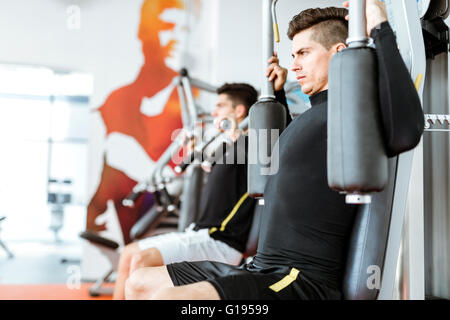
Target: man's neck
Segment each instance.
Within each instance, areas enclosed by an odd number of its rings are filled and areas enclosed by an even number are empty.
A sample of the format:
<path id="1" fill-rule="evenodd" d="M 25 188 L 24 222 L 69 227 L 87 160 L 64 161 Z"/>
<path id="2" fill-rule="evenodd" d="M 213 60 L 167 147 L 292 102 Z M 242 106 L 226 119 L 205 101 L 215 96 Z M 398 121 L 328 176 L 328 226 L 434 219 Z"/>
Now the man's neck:
<path id="1" fill-rule="evenodd" d="M 328 95 L 328 90 L 324 90 L 310 96 L 309 98 L 312 106 L 313 107 L 327 101 Z"/>

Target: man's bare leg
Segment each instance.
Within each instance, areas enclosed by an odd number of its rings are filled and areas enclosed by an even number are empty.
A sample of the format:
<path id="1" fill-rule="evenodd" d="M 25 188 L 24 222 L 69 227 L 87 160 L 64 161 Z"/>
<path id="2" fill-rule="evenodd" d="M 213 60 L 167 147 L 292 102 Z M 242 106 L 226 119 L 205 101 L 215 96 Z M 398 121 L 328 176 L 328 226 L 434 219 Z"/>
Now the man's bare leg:
<path id="1" fill-rule="evenodd" d="M 166 266 L 143 268 L 138 269 L 132 273 L 126 283 L 125 294 L 127 300 L 145 300 L 149 299 L 158 300 L 184 300 L 188 299 L 209 300 L 220 300 L 220 297 L 215 289 L 210 283 L 205 281 L 178 287 L 174 287 L 173 283 L 168 273 Z"/>
<path id="2" fill-rule="evenodd" d="M 125 285 L 125 298 L 128 300 L 146 300 L 150 299 L 153 294 L 155 294 L 158 289 L 163 288 L 173 287 L 174 286 L 169 275 L 165 266 L 159 267 L 148 267 L 140 268 L 135 271 L 131 273 Z"/>
<path id="3" fill-rule="evenodd" d="M 133 254 L 131 261 L 129 275 L 135 271 L 140 268 L 146 267 L 150 267 L 163 266 L 164 264 L 162 256 L 159 250 L 155 248 L 151 248 L 144 250 L 137 253 Z"/>
<path id="4" fill-rule="evenodd" d="M 210 283 L 206 281 L 195 283 L 182 286 L 167 288 L 163 288 L 157 291 L 151 298 L 151 300 L 221 300 L 219 295 L 214 286 Z"/>
<path id="5" fill-rule="evenodd" d="M 125 283 L 131 272 L 135 271 L 138 268 L 143 267 L 158 266 L 162 266 L 163 262 L 162 257 L 160 253 L 156 248 L 152 248 L 141 251 L 137 243 L 133 243 L 126 246 L 122 252 L 120 258 L 117 278 L 115 284 L 114 290 L 113 299 L 117 300 L 121 300 L 125 299 Z"/>
<path id="6" fill-rule="evenodd" d="M 140 250 L 137 243 L 132 243 L 126 246 L 125 246 L 121 253 L 118 268 L 117 277 L 114 288 L 113 299 L 116 300 L 124 300 L 124 292 L 125 282 L 129 275 L 130 271 L 130 265 L 133 254 L 138 253 Z"/>

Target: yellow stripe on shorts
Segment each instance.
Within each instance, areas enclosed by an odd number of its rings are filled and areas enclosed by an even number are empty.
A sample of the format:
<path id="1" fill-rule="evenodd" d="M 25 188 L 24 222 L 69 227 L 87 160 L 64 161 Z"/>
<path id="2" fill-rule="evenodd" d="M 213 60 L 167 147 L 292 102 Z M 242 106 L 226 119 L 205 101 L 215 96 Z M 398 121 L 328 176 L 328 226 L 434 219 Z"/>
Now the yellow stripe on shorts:
<path id="1" fill-rule="evenodd" d="M 248 197 L 248 193 L 246 192 L 240 199 L 234 207 L 228 216 L 223 220 L 221 224 L 220 231 L 224 231 L 226 226 L 228 223 L 233 217 L 239 209 L 242 204 Z M 217 227 L 212 227 L 214 228 L 210 228 L 209 233 L 210 235 L 218 230 Z"/>
<path id="2" fill-rule="evenodd" d="M 231 212 L 227 218 L 222 222 L 221 226 L 220 231 L 224 231 L 227 224 L 229 222 L 239 209 L 243 202 L 247 199 L 248 195 L 247 191 L 240 199 Z"/>
<path id="3" fill-rule="evenodd" d="M 269 287 L 270 289 L 276 292 L 278 292 L 282 290 L 288 286 L 297 279 L 297 277 L 300 272 L 300 271 L 294 268 L 292 268 L 290 274 L 286 276 L 282 279 Z"/>

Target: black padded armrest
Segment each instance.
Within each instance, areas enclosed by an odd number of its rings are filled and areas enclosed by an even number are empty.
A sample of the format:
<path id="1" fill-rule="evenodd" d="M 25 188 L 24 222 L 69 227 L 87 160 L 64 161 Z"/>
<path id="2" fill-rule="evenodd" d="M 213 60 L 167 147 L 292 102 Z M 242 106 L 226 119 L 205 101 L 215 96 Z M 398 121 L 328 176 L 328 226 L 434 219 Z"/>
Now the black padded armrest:
<path id="1" fill-rule="evenodd" d="M 88 231 L 84 231 L 79 234 L 80 237 L 84 239 L 94 243 L 100 245 L 113 249 L 117 249 L 120 245 L 118 243 L 109 239 L 102 237 L 95 233 Z"/>

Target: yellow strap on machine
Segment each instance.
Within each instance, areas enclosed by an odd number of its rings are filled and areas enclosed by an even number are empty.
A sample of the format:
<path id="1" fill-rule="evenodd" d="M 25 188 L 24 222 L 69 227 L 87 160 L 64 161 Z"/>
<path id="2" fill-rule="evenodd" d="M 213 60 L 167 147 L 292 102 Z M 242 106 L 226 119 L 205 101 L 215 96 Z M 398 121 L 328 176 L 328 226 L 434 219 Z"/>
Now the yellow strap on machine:
<path id="1" fill-rule="evenodd" d="M 274 22 L 273 27 L 274 32 L 275 40 L 278 44 L 280 41 L 279 28 L 277 23 L 275 23 Z"/>
<path id="2" fill-rule="evenodd" d="M 278 292 L 282 290 L 288 286 L 297 279 L 297 277 L 300 272 L 300 271 L 294 268 L 292 268 L 290 274 L 286 276 L 282 279 L 269 287 L 270 289 L 276 292 Z"/>
<path id="3" fill-rule="evenodd" d="M 421 74 L 419 74 L 416 79 L 415 83 L 415 87 L 418 92 L 423 78 L 423 75 Z"/>

